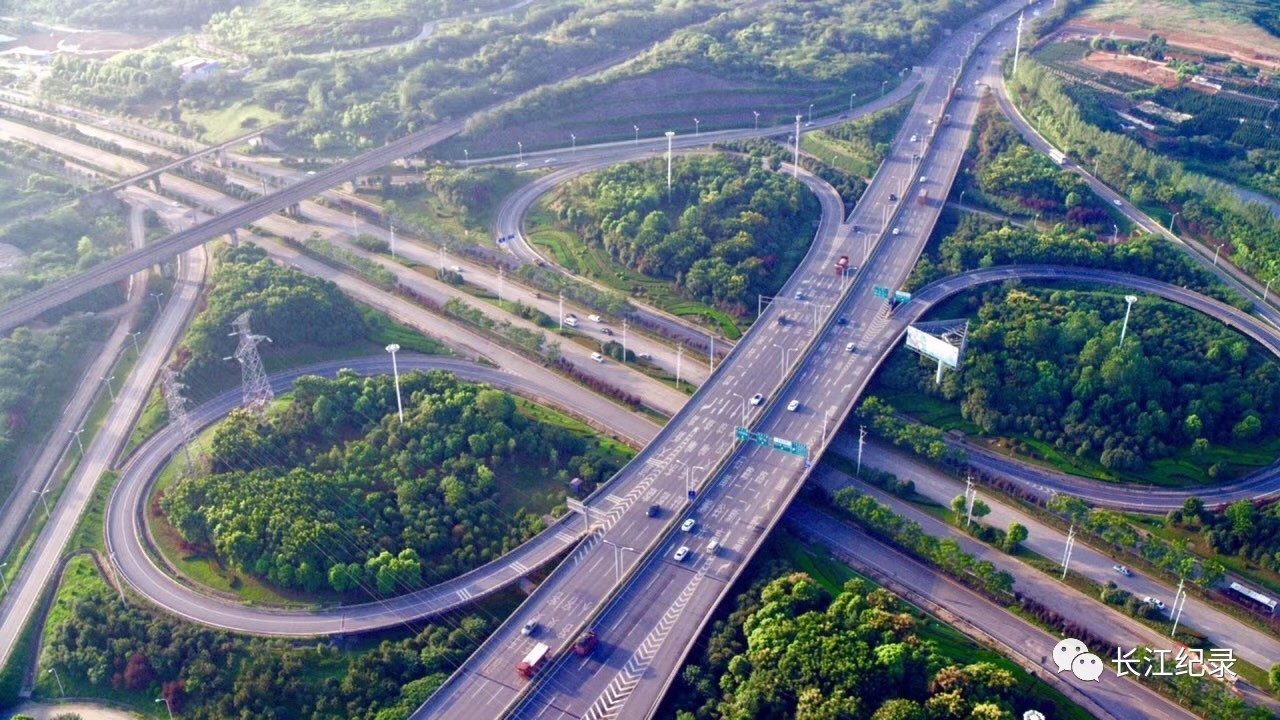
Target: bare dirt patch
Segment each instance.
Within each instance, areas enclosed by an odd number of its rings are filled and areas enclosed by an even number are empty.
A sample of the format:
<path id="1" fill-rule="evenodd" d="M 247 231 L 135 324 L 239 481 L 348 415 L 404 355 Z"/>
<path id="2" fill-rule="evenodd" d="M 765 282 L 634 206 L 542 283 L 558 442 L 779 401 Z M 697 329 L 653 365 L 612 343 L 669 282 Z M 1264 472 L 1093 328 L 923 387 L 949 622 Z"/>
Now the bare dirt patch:
<path id="1" fill-rule="evenodd" d="M 148 47 L 170 36 L 157 33 L 133 33 L 106 31 L 86 31 L 80 32 L 52 31 L 23 35 L 13 42 L 10 47 L 26 47 L 36 50 L 67 53 L 104 59 L 119 53 Z"/>
<path id="2" fill-rule="evenodd" d="M 1105 52 L 1093 52 L 1079 62 L 1101 72 L 1110 72 L 1140 79 L 1145 82 L 1169 88 L 1180 86 L 1175 73 L 1162 63 L 1152 61 L 1139 57 L 1127 55 L 1117 55 Z"/>
<path id="3" fill-rule="evenodd" d="M 1178 0 L 1105 0 L 1071 21 L 1070 27 L 1089 30 L 1095 35 L 1144 41 L 1153 32 L 1167 38 L 1170 45 L 1212 55 L 1227 55 L 1238 61 L 1275 71 L 1280 69 L 1280 40 L 1246 19 L 1236 16 L 1223 3 L 1203 2 L 1192 3 Z"/>

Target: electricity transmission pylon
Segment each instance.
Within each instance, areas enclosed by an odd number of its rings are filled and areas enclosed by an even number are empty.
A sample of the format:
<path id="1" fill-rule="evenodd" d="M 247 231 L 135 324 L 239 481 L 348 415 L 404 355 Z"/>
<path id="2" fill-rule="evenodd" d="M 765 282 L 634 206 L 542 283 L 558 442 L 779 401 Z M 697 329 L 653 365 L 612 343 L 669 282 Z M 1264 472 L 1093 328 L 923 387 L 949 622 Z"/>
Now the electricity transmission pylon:
<path id="1" fill-rule="evenodd" d="M 177 373 L 169 367 L 164 367 L 161 378 L 163 393 L 167 406 L 170 423 L 177 427 L 182 439 L 182 444 L 186 459 L 188 475 L 194 475 L 194 466 L 190 446 L 195 437 L 195 432 L 186 409 L 186 399 L 180 394 L 185 385 L 177 381 Z"/>
<path id="2" fill-rule="evenodd" d="M 252 310 L 247 310 L 237 317 L 233 323 L 234 331 L 228 335 L 239 336 L 239 343 L 234 355 L 227 358 L 229 360 L 233 358 L 240 363 L 242 374 L 243 399 L 242 406 L 260 417 L 265 414 L 266 408 L 275 397 L 267 378 L 257 347 L 263 341 L 272 342 L 268 336 L 252 334 L 248 323 Z"/>

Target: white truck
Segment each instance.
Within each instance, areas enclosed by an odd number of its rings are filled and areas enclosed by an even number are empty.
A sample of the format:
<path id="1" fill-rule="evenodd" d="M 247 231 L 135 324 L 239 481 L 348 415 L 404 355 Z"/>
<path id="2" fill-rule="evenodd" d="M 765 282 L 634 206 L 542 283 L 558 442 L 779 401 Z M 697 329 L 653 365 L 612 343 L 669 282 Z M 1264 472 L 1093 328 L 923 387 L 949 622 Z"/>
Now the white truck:
<path id="1" fill-rule="evenodd" d="M 525 679 L 530 679 L 534 676 L 549 653 L 549 647 L 544 643 L 539 642 L 534 646 L 517 666 L 517 672 L 519 676 Z"/>
<path id="2" fill-rule="evenodd" d="M 1059 166 L 1065 166 L 1067 163 L 1067 156 L 1059 150 L 1055 148 L 1051 148 L 1048 153 L 1052 161 Z"/>

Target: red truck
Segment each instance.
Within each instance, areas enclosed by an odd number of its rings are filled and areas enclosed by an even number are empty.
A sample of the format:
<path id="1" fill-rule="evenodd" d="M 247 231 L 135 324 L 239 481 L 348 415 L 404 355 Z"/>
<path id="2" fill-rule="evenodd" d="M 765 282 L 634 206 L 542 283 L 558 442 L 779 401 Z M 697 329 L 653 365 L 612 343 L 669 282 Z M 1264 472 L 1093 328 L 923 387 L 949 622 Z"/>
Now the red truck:
<path id="1" fill-rule="evenodd" d="M 517 666 L 517 672 L 519 676 L 525 679 L 531 679 L 537 672 L 549 653 L 549 647 L 543 643 L 537 643 Z"/>
<path id="2" fill-rule="evenodd" d="M 926 205 L 928 202 L 928 189 L 923 189 L 919 191 L 917 202 L 921 205 Z"/>
<path id="3" fill-rule="evenodd" d="M 837 276 L 843 276 L 848 269 L 849 265 L 849 256 L 840 256 L 835 264 L 835 272 Z"/>

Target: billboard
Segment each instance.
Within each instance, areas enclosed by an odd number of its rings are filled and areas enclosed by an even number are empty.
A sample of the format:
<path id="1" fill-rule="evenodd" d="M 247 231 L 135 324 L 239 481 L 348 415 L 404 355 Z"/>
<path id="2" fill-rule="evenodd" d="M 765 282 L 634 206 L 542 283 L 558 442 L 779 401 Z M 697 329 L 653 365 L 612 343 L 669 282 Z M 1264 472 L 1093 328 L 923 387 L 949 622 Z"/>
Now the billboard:
<path id="1" fill-rule="evenodd" d="M 907 328 L 906 344 L 908 348 L 928 357 L 932 358 L 953 369 L 958 369 L 960 348 L 932 335 L 920 330 L 913 326 Z"/>

